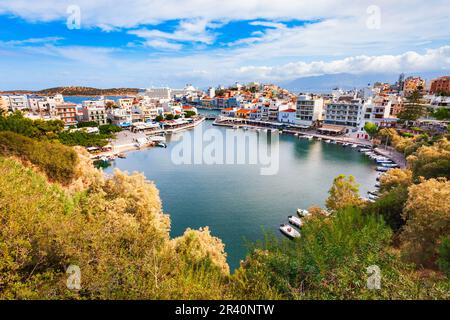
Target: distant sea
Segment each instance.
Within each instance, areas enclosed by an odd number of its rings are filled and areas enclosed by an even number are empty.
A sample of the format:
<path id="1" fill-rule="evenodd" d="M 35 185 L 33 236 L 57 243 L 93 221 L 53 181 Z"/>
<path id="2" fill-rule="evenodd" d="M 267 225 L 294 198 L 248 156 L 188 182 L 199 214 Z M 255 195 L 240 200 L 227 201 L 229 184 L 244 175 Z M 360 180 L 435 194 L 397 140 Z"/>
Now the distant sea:
<path id="1" fill-rule="evenodd" d="M 73 103 L 77 104 L 81 104 L 83 102 L 81 101 L 90 100 L 97 100 L 101 97 L 99 96 L 64 96 L 64 101 Z M 117 101 L 118 99 L 128 97 L 126 96 L 105 96 L 105 99 Z"/>

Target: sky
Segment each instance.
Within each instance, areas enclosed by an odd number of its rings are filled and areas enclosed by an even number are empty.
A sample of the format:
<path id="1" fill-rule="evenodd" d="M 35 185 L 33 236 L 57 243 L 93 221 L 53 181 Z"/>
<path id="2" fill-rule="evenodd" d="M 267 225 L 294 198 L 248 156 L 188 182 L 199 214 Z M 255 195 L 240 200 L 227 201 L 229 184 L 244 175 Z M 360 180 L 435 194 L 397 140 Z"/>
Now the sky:
<path id="1" fill-rule="evenodd" d="M 105 88 L 112 87 L 156 87 L 161 86 L 182 87 L 188 83 L 198 87 L 225 85 L 253 81 L 278 83 L 311 76 L 347 73 L 358 75 L 406 73 L 417 74 L 433 72 L 444 75 L 450 75 L 450 0 L 383 0 L 377 1 L 273 0 L 134 0 L 124 1 L 102 0 L 0 0 L 0 90 L 25 89 L 41 89 L 50 87 L 75 85 Z"/>

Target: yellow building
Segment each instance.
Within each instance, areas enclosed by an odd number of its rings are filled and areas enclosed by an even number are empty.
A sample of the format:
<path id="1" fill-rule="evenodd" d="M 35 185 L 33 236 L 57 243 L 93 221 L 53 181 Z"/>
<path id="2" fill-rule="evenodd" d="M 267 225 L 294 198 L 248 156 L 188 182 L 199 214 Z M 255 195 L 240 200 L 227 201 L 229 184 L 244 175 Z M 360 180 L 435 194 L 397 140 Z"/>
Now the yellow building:
<path id="1" fill-rule="evenodd" d="M 411 93 L 416 90 L 421 90 L 425 89 L 425 84 L 426 86 L 425 80 L 419 77 L 407 77 L 404 82 L 403 91 L 406 93 Z"/>

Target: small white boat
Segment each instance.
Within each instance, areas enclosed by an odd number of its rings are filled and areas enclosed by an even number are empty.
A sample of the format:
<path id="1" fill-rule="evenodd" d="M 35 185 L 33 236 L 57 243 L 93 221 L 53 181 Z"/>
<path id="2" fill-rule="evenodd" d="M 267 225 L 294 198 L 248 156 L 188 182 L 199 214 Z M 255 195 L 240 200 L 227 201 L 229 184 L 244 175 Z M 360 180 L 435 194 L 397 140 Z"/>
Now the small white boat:
<path id="1" fill-rule="evenodd" d="M 379 196 L 371 194 L 368 195 L 369 200 L 372 200 L 373 201 L 378 199 L 379 197 Z"/>
<path id="2" fill-rule="evenodd" d="M 357 148 L 360 146 L 356 144 L 352 144 L 351 147 L 353 148 Z"/>
<path id="3" fill-rule="evenodd" d="M 379 187 L 381 186 L 379 182 L 377 182 L 377 184 L 376 182 L 374 186 L 377 188 L 381 188 Z"/>
<path id="4" fill-rule="evenodd" d="M 360 150 L 359 148 L 359 152 L 365 153 L 366 152 L 371 152 L 372 150 L 373 149 L 365 148 L 361 148 Z"/>
<path id="5" fill-rule="evenodd" d="M 332 142 L 330 141 L 332 140 L 326 140 L 323 142 L 328 143 Z"/>
<path id="6" fill-rule="evenodd" d="M 288 237 L 291 238 L 291 239 L 300 237 L 300 233 L 295 229 L 289 225 L 287 224 L 281 224 L 279 229 L 280 229 L 281 232 Z"/>
<path id="7" fill-rule="evenodd" d="M 317 137 L 317 140 L 320 141 L 323 139 L 321 137 Z"/>
<path id="8" fill-rule="evenodd" d="M 288 216 L 288 219 L 289 223 L 295 226 L 301 228 L 303 224 L 302 220 L 298 217 L 294 216 L 290 215 L 292 216 Z"/>
<path id="9" fill-rule="evenodd" d="M 379 166 L 375 169 L 378 171 L 383 172 L 387 172 L 390 168 L 382 166 Z"/>
<path id="10" fill-rule="evenodd" d="M 397 168 L 398 166 L 397 164 L 393 163 L 381 163 L 381 166 L 389 168 Z"/>
<path id="11" fill-rule="evenodd" d="M 239 126 L 235 125 L 234 127 L 233 125 L 233 129 L 239 129 Z"/>
<path id="12" fill-rule="evenodd" d="M 309 211 L 305 209 L 302 209 L 298 208 L 297 210 L 297 214 L 301 217 L 305 217 L 309 215 L 310 215 Z"/>

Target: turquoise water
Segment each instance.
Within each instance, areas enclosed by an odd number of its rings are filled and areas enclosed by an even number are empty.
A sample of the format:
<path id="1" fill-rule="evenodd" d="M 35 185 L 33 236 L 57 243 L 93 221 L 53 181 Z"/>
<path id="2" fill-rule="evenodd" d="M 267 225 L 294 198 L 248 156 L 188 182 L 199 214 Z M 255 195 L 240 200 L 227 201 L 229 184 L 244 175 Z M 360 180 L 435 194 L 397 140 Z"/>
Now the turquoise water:
<path id="1" fill-rule="evenodd" d="M 172 223 L 171 236 L 180 236 L 186 228 L 210 227 L 212 234 L 222 239 L 225 244 L 229 263 L 232 270 L 239 266 L 239 261 L 246 256 L 246 240 L 254 241 L 262 238 L 263 230 L 278 233 L 278 225 L 287 221 L 287 216 L 295 213 L 296 208 L 306 208 L 312 205 L 323 205 L 334 177 L 340 174 L 353 174 L 360 185 L 361 194 L 365 196 L 367 191 L 372 189 L 377 175 L 374 163 L 366 157 L 353 149 L 317 141 L 309 141 L 286 135 L 280 135 L 279 152 L 279 170 L 276 175 L 260 176 L 260 165 L 241 165 L 176 165 L 171 159 L 171 151 L 177 144 L 176 140 L 181 136 L 191 135 L 196 131 L 212 128 L 212 123 L 208 121 L 200 127 L 167 137 L 168 148 L 151 148 L 146 150 L 129 152 L 126 159 L 117 159 L 105 172 L 111 173 L 115 167 L 129 172 L 138 171 L 143 172 L 148 179 L 154 181 L 159 190 L 165 212 L 170 214 Z M 238 134 L 251 133 L 240 129 L 234 131 Z M 213 127 L 223 133 L 229 129 Z M 252 131 L 251 134 L 263 134 Z"/>
<path id="2" fill-rule="evenodd" d="M 77 104 L 81 104 L 83 102 L 81 101 L 90 100 L 98 100 L 99 98 L 99 96 L 64 96 L 64 101 L 73 103 Z M 126 97 L 124 96 L 105 96 L 105 99 L 113 100 L 116 101 L 121 98 Z"/>

